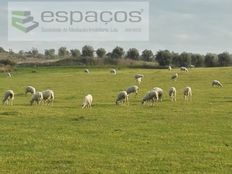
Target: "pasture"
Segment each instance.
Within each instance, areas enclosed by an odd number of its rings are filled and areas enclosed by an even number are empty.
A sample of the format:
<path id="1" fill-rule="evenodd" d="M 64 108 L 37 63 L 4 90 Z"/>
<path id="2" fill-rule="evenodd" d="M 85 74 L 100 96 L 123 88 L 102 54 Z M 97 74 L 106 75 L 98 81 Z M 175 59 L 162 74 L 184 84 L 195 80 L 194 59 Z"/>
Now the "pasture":
<path id="1" fill-rule="evenodd" d="M 23 174 L 36 173 L 40 174 L 89 173 L 94 174 L 98 173 L 111 174 L 125 173 L 138 174 L 147 173 L 151 174 L 178 173 L 232 173 L 232 68 L 204 68 L 190 69 L 190 72 L 182 72 L 178 69 L 169 70 L 124 69 L 118 70 L 117 75 L 110 74 L 110 69 L 91 69 L 89 74 L 84 73 L 84 69 L 72 68 L 61 68 L 50 67 L 36 69 L 36 73 L 32 73 L 32 68 L 20 68 L 12 74 L 12 79 L 0 73 L 0 92 L 2 96 L 5 90 L 12 89 L 15 93 L 14 106 L 0 106 L 0 173 L 15 174 Z M 55 100 L 53 106 L 41 105 L 28 105 L 32 95 L 24 96 L 24 90 L 27 85 L 32 85 L 39 91 L 51 88 L 55 93 Z M 129 105 L 115 105 L 115 100 L 118 92 L 136 84 L 134 76 L 137 72 L 144 75 L 138 96 L 133 95 L 129 96 Z M 154 107 L 149 104 L 141 105 L 141 100 L 146 92 L 157 86 L 163 88 L 165 92 L 163 102 L 156 103 Z M 93 107 L 89 109 L 81 109 L 81 104 L 84 96 L 89 93 L 93 95 Z M 188 102 L 183 100 L 183 90 L 184 86 L 191 86 L 193 93 L 192 101 Z M 175 86 L 177 90 L 177 102 L 170 102 L 168 95 L 168 90 L 171 86 Z M 224 88 L 212 88 L 211 83 L 215 78 L 223 83 Z M 177 81 L 170 80 L 171 76 L 176 72 L 180 73 Z"/>

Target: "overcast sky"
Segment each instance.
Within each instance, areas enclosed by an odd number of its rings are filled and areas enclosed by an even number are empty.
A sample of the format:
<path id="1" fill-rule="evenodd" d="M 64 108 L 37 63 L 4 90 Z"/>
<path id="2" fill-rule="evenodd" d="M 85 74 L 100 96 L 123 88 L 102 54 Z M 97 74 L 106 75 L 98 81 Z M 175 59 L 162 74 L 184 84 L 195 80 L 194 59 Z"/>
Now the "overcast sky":
<path id="1" fill-rule="evenodd" d="M 29 50 L 33 47 L 37 48 L 41 51 L 47 48 L 57 48 L 64 46 L 70 49 L 77 48 L 81 49 L 86 44 L 92 45 L 95 49 L 103 47 L 110 51 L 116 46 L 121 46 L 126 49 L 133 47 L 140 49 L 138 50 L 148 49 L 152 49 L 154 52 L 159 50 L 168 49 L 179 53 L 185 51 L 189 52 L 202 53 L 212 52 L 217 53 L 225 51 L 228 51 L 232 53 L 232 13 L 231 9 L 232 5 L 232 0 L 150 0 L 150 38 L 148 42 L 7 42 L 7 1 L 2 0 L 0 3 L 0 45 L 6 49 L 12 48 L 14 51 L 23 50 Z"/>

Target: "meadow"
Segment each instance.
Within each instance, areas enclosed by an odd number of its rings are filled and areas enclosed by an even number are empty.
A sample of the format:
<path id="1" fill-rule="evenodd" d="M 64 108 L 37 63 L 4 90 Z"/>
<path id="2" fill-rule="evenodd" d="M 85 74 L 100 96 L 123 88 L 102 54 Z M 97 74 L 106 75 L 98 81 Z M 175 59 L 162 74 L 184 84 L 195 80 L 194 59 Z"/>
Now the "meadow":
<path id="1" fill-rule="evenodd" d="M 156 174 L 175 173 L 196 174 L 200 173 L 221 174 L 232 174 L 232 68 L 195 68 L 186 73 L 174 68 L 173 71 L 152 69 L 119 69 L 117 75 L 110 74 L 108 69 L 90 69 L 90 74 L 85 74 L 82 68 L 68 67 L 42 67 L 33 72 L 34 68 L 19 68 L 12 74 L 12 78 L 8 78 L 5 74 L 0 74 L 0 94 L 9 89 L 15 90 L 14 106 L 0 106 L 0 174 L 6 174 L 88 174 L 102 173 L 107 174 L 124 174 L 128 173 L 135 174 Z M 55 93 L 55 100 L 53 105 L 28 105 L 32 95 L 24 96 L 24 90 L 27 85 L 32 85 L 39 91 L 51 88 Z M 115 105 L 115 100 L 118 92 L 136 84 L 134 76 L 137 72 L 145 75 L 140 87 L 138 96 L 133 95 L 129 96 L 129 105 Z M 141 105 L 141 100 L 146 92 L 157 86 L 163 88 L 165 92 L 163 101 L 152 106 L 149 104 Z M 81 104 L 84 96 L 89 93 L 93 95 L 94 100 L 92 109 L 81 109 Z M 191 86 L 193 91 L 192 101 L 188 102 L 184 101 L 182 91 L 185 86 Z M 177 90 L 177 102 L 170 102 L 167 91 L 171 86 L 175 86 Z M 215 78 L 223 83 L 224 88 L 212 88 L 211 83 Z M 176 72 L 180 73 L 177 81 L 170 80 L 171 75 Z"/>

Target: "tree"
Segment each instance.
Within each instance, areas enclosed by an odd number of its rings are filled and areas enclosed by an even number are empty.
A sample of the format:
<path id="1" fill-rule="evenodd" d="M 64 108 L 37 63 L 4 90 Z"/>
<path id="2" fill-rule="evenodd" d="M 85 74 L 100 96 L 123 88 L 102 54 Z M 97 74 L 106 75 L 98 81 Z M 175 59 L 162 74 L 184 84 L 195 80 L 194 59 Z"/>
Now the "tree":
<path id="1" fill-rule="evenodd" d="M 228 52 L 224 52 L 218 55 L 218 62 L 219 66 L 229 66 L 232 61 L 232 59 L 231 54 L 230 56 Z"/>
<path id="2" fill-rule="evenodd" d="M 172 60 L 172 53 L 170 51 L 166 50 L 162 51 L 158 51 L 156 55 L 156 60 L 159 64 L 161 66 L 167 66 L 171 64 Z"/>
<path id="3" fill-rule="evenodd" d="M 205 57 L 205 66 L 209 67 L 213 67 L 217 65 L 218 61 L 218 56 L 216 54 L 208 53 Z"/>
<path id="4" fill-rule="evenodd" d="M 187 67 L 191 65 L 191 54 L 189 53 L 184 52 L 179 55 L 180 62 L 180 66 L 184 66 Z"/>
<path id="5" fill-rule="evenodd" d="M 61 57 L 65 57 L 69 56 L 69 52 L 66 47 L 62 47 L 60 48 L 59 48 L 58 52 L 58 56 Z"/>
<path id="6" fill-rule="evenodd" d="M 104 48 L 101 48 L 97 49 L 96 53 L 99 58 L 103 58 L 106 54 L 106 50 Z"/>
<path id="7" fill-rule="evenodd" d="M 114 48 L 111 55 L 113 59 L 118 59 L 123 57 L 125 53 L 123 49 L 123 48 L 116 46 L 118 47 Z"/>
<path id="8" fill-rule="evenodd" d="M 145 49 L 142 53 L 141 57 L 143 61 L 152 61 L 154 57 L 153 52 L 150 50 Z"/>
<path id="9" fill-rule="evenodd" d="M 94 50 L 92 46 L 86 45 L 82 48 L 82 56 L 85 57 L 93 57 L 94 55 Z"/>
<path id="10" fill-rule="evenodd" d="M 30 52 L 33 57 L 37 57 L 39 53 L 38 49 L 34 48 L 32 48 Z"/>
<path id="11" fill-rule="evenodd" d="M 47 49 L 46 48 L 45 53 L 46 58 L 55 58 L 55 49 Z"/>
<path id="12" fill-rule="evenodd" d="M 0 47 L 0 53 L 4 53 L 7 52 L 3 49 L 5 48 Z"/>
<path id="13" fill-rule="evenodd" d="M 79 58 L 81 55 L 81 53 L 79 49 L 71 49 L 70 52 L 72 57 L 75 58 Z"/>
<path id="14" fill-rule="evenodd" d="M 137 60 L 138 60 L 140 55 L 139 56 L 139 51 L 135 48 L 130 48 L 127 52 L 126 58 L 127 57 L 128 59 Z"/>
<path id="15" fill-rule="evenodd" d="M 204 65 L 204 56 L 199 54 L 191 54 L 191 64 L 197 67 L 200 67 Z"/>

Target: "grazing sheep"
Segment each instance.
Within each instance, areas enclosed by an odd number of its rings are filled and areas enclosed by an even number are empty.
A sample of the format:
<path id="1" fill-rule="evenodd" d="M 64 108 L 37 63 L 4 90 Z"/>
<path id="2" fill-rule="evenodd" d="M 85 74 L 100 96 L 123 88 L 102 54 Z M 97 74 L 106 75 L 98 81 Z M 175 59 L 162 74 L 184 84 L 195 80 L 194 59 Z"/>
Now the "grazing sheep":
<path id="1" fill-rule="evenodd" d="M 117 73 L 116 69 L 112 69 L 111 68 L 110 73 L 116 75 Z"/>
<path id="2" fill-rule="evenodd" d="M 171 100 L 172 101 L 176 101 L 176 88 L 175 87 L 171 87 L 169 90 L 169 96 Z"/>
<path id="3" fill-rule="evenodd" d="M 173 79 L 175 82 L 178 78 L 178 73 L 177 73 L 171 76 L 172 81 Z"/>
<path id="4" fill-rule="evenodd" d="M 217 80 L 213 80 L 212 83 L 213 88 L 215 86 L 219 87 L 223 87 L 222 83 L 221 82 Z"/>
<path id="5" fill-rule="evenodd" d="M 43 97 L 43 98 L 44 103 L 48 103 L 46 104 L 52 103 L 53 105 L 54 97 L 54 92 L 52 90 L 48 89 L 49 90 L 42 91 Z"/>
<path id="6" fill-rule="evenodd" d="M 195 68 L 195 65 L 190 65 L 189 68 L 192 69 L 190 68 Z"/>
<path id="7" fill-rule="evenodd" d="M 120 91 L 118 94 L 116 101 L 117 106 L 119 103 L 119 102 L 122 103 L 127 103 L 128 101 L 128 95 L 126 91 Z"/>
<path id="8" fill-rule="evenodd" d="M 89 70 L 90 69 L 85 69 L 84 72 L 86 73 L 90 73 Z"/>
<path id="9" fill-rule="evenodd" d="M 10 72 L 8 72 L 7 75 L 10 79 L 12 76 Z"/>
<path id="10" fill-rule="evenodd" d="M 185 67 L 180 67 L 180 70 L 183 71 L 188 72 L 188 69 Z"/>
<path id="11" fill-rule="evenodd" d="M 186 100 L 190 100 L 192 95 L 192 91 L 191 87 L 185 87 L 184 90 L 183 95 L 184 93 L 184 99 Z"/>
<path id="12" fill-rule="evenodd" d="M 156 100 L 157 102 L 159 98 L 158 96 L 158 92 L 154 90 L 150 90 L 152 91 L 147 92 L 143 98 L 141 103 L 144 104 L 146 102 L 151 101 L 152 102 L 152 106 Z"/>
<path id="13" fill-rule="evenodd" d="M 133 77 L 135 78 L 137 83 L 139 84 L 137 85 L 140 85 L 142 81 L 142 78 L 145 76 L 142 74 L 137 74 Z"/>
<path id="14" fill-rule="evenodd" d="M 161 101 L 162 102 L 163 93 L 163 89 L 159 88 L 160 87 L 156 87 L 152 89 L 155 91 L 157 91 L 158 95 L 158 101 Z"/>
<path id="15" fill-rule="evenodd" d="M 4 96 L 2 102 L 3 104 L 7 104 L 8 106 L 8 104 L 13 105 L 14 95 L 14 94 L 13 90 L 7 90 L 4 94 Z"/>
<path id="16" fill-rule="evenodd" d="M 32 106 L 35 101 L 37 104 L 41 104 L 40 103 L 43 99 L 43 93 L 41 92 L 36 92 L 36 93 L 32 95 L 32 99 L 31 99 L 30 103 Z"/>
<path id="17" fill-rule="evenodd" d="M 86 108 L 84 107 L 89 108 L 90 108 L 92 104 L 93 98 L 91 94 L 89 94 L 85 96 L 83 101 L 82 108 Z"/>
<path id="18" fill-rule="evenodd" d="M 36 93 L 36 89 L 35 88 L 31 86 L 27 86 L 25 89 L 25 95 L 28 93 L 35 94 Z"/>
<path id="19" fill-rule="evenodd" d="M 128 95 L 134 93 L 137 95 L 139 88 L 138 86 L 134 85 L 135 86 L 128 87 L 126 91 Z"/>
<path id="20" fill-rule="evenodd" d="M 172 67 L 170 66 L 168 66 L 168 70 L 171 71 L 172 69 Z"/>

